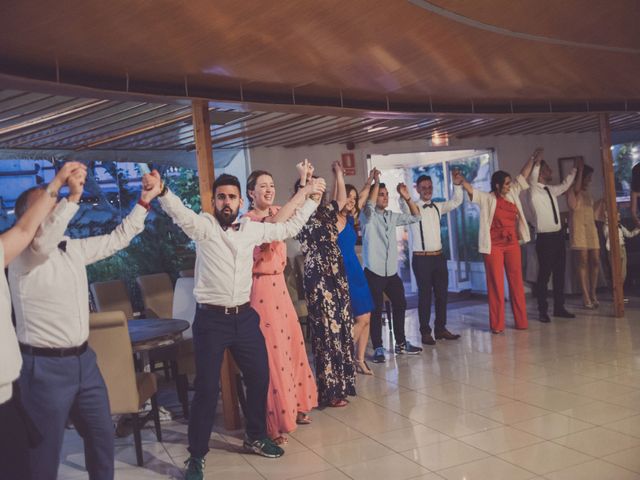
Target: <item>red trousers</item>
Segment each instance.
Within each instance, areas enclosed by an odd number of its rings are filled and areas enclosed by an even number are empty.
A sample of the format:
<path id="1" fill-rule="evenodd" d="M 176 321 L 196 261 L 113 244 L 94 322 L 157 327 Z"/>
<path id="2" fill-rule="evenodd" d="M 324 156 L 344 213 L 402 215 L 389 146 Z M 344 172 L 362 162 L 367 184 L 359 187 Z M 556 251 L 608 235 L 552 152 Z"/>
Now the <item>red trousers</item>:
<path id="1" fill-rule="evenodd" d="M 517 329 L 526 329 L 528 324 L 521 263 L 521 252 L 519 244 L 516 243 L 508 246 L 492 245 L 491 254 L 484 254 L 484 259 L 488 291 L 490 326 L 492 330 L 502 331 L 505 327 L 504 276 L 505 270 L 509 287 L 511 305 Z"/>

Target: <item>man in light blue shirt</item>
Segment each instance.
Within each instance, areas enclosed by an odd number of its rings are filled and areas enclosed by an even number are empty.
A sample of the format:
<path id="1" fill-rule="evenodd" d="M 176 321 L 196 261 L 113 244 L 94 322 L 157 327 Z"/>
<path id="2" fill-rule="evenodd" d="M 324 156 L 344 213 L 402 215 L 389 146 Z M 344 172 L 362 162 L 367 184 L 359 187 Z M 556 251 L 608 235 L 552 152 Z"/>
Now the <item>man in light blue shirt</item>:
<path id="1" fill-rule="evenodd" d="M 398 185 L 397 190 L 409 207 L 411 214 L 394 212 L 387 210 L 389 198 L 387 187 L 379 182 L 380 171 L 375 170 L 373 187 L 368 200 L 359 216 L 363 237 L 363 260 L 365 273 L 374 302 L 374 310 L 371 316 L 371 338 L 374 349 L 373 362 L 380 363 L 385 361 L 384 349 L 382 345 L 382 328 L 381 317 L 384 293 L 391 300 L 393 316 L 393 328 L 396 345 L 395 354 L 418 354 L 423 350 L 406 341 L 404 330 L 406 305 L 404 286 L 397 272 L 397 252 L 396 227 L 415 223 L 421 220 L 419 209 L 412 200 L 407 187 L 402 183 Z"/>

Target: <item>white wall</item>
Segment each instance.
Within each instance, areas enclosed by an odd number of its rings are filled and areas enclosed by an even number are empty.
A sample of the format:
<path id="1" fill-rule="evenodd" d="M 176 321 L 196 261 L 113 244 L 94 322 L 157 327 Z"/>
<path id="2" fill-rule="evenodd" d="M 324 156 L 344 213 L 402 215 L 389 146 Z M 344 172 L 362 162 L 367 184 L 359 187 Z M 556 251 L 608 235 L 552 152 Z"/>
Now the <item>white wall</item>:
<path id="1" fill-rule="evenodd" d="M 525 135 L 477 137 L 459 140 L 453 139 L 448 149 L 494 149 L 499 167 L 515 175 L 536 147 L 545 148 L 545 158 L 554 169 L 557 181 L 558 158 L 581 155 L 585 158 L 585 162 L 595 168 L 594 181 L 592 187 L 592 194 L 595 199 L 602 197 L 603 188 L 600 158 L 599 136 L 595 133 L 583 134 Z M 262 147 L 250 149 L 251 168 L 267 170 L 273 174 L 277 189 L 277 202 L 281 204 L 286 201 L 293 192 L 293 184 L 296 179 L 295 163 L 307 158 L 315 164 L 317 174 L 331 180 L 330 166 L 332 161 L 340 159 L 340 154 L 348 151 L 342 143 L 318 146 L 293 148 L 273 147 Z M 357 145 L 355 151 L 357 175 L 347 178 L 347 183 L 353 183 L 359 188 L 366 178 L 366 158 L 368 154 L 383 154 L 417 152 L 436 150 L 429 147 L 426 140 L 375 144 L 368 143 Z M 564 211 L 567 206 L 560 206 Z"/>

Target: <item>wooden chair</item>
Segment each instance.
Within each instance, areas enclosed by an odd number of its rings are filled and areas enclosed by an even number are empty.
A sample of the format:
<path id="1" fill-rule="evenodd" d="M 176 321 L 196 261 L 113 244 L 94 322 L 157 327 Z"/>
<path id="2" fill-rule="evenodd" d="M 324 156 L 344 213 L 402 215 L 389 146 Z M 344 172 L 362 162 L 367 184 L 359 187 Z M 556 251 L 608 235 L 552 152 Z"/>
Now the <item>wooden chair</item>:
<path id="1" fill-rule="evenodd" d="M 132 306 L 124 280 L 112 280 L 114 281 L 95 282 L 90 285 L 90 289 L 96 308 L 97 312 L 116 311 L 123 311 L 127 319 L 132 319 L 134 315 Z"/>
<path id="2" fill-rule="evenodd" d="M 160 318 L 172 318 L 172 314 L 174 290 L 169 274 L 165 273 L 157 273 L 155 274 L 143 275 L 136 278 L 136 282 L 141 292 L 147 318 L 153 317 Z"/>
<path id="3" fill-rule="evenodd" d="M 153 419 L 157 441 L 162 442 L 162 436 L 157 399 L 157 381 L 154 373 L 136 373 L 134 369 L 132 348 L 127 325 L 127 318 L 124 312 L 120 311 L 92 313 L 90 317 L 90 332 L 88 342 L 96 354 L 98 364 L 106 385 L 112 414 L 131 414 L 133 421 L 133 430 L 137 462 L 138 466 L 143 466 L 143 456 L 141 438 L 141 430 L 149 419 Z M 151 401 L 152 408 L 150 412 L 141 414 L 140 410 L 147 400 Z"/>

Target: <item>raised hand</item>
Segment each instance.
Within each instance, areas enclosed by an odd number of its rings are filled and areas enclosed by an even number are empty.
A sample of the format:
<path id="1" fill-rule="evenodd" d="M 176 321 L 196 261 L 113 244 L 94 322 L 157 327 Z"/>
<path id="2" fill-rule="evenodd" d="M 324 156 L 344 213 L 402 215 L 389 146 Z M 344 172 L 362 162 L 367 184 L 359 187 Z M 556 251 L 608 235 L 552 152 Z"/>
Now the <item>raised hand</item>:
<path id="1" fill-rule="evenodd" d="M 155 198 L 162 192 L 163 186 L 163 182 L 159 173 L 157 170 L 153 170 L 152 172 L 143 176 L 142 180 L 142 184 L 141 199 L 148 203 Z"/>
<path id="2" fill-rule="evenodd" d="M 576 162 L 576 167 L 578 170 L 582 170 L 584 167 L 584 159 L 583 157 L 579 157 Z"/>
<path id="3" fill-rule="evenodd" d="M 332 169 L 335 175 L 344 175 L 344 170 L 340 161 L 335 161 L 333 162 L 332 163 Z"/>
<path id="4" fill-rule="evenodd" d="M 404 183 L 399 183 L 397 186 L 397 191 L 402 197 L 407 202 L 410 198 L 410 196 L 408 188 Z"/>
<path id="5" fill-rule="evenodd" d="M 375 167 L 372 171 L 373 175 L 373 178 L 376 184 L 380 182 L 380 178 L 381 172 L 376 168 Z"/>
<path id="6" fill-rule="evenodd" d="M 307 172 L 309 163 L 308 159 L 305 159 L 305 160 L 296 164 L 296 170 L 298 171 L 299 177 L 302 181 L 306 180 L 307 176 Z"/>
<path id="7" fill-rule="evenodd" d="M 451 179 L 453 180 L 453 184 L 456 185 L 462 185 L 462 182 L 464 182 L 464 177 L 459 169 L 455 168 L 451 171 Z"/>
<path id="8" fill-rule="evenodd" d="M 305 194 L 310 196 L 313 195 L 321 195 L 325 192 L 326 188 L 326 182 L 324 178 L 312 178 L 309 182 L 304 188 Z"/>
<path id="9" fill-rule="evenodd" d="M 307 159 L 307 180 L 313 179 L 314 167 Z"/>
<path id="10" fill-rule="evenodd" d="M 51 183 L 51 187 L 56 191 L 60 189 L 67 181 L 72 174 L 76 172 L 81 171 L 85 172 L 86 177 L 87 166 L 79 162 L 73 161 L 69 162 L 65 162 L 56 175 Z"/>
<path id="11" fill-rule="evenodd" d="M 532 158 L 535 164 L 540 163 L 543 159 L 543 158 L 544 149 L 540 147 L 537 148 L 536 148 L 532 155 Z"/>
<path id="12" fill-rule="evenodd" d="M 83 187 L 86 181 L 87 172 L 86 169 L 78 168 L 74 168 L 71 173 L 67 179 L 67 184 L 69 188 L 70 193 L 69 198 L 70 201 L 78 202 L 82 195 L 83 191 Z"/>

